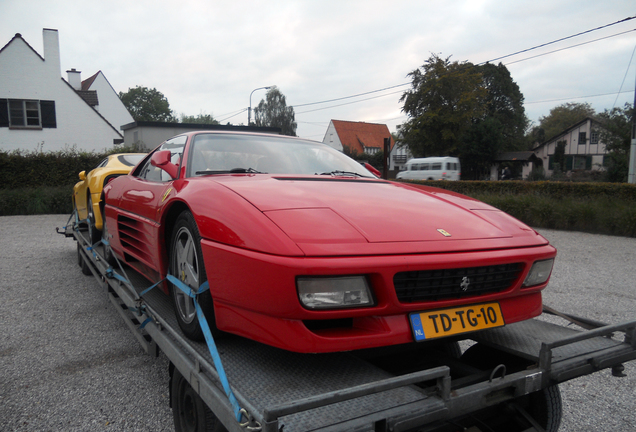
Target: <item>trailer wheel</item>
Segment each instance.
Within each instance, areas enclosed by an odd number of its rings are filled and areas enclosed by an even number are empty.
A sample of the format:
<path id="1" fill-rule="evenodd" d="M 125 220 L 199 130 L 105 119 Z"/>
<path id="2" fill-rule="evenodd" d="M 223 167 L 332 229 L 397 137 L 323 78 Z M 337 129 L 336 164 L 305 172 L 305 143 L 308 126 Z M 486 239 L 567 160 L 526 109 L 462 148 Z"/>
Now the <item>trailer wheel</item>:
<path id="1" fill-rule="evenodd" d="M 557 385 L 553 385 L 533 393 L 526 395 L 515 400 L 516 404 L 524 410 L 547 432 L 556 432 L 559 428 L 562 416 L 562 401 L 560 391 Z M 480 344 L 476 344 L 469 348 L 461 357 L 462 361 L 467 363 L 482 370 L 494 369 L 500 364 L 505 364 L 508 374 L 527 368 L 533 362 L 518 357 Z"/>
<path id="2" fill-rule="evenodd" d="M 171 381 L 171 402 L 174 420 L 175 432 L 218 432 L 227 431 L 218 419 L 194 390 L 180 372 L 175 367 Z"/>
<path id="3" fill-rule="evenodd" d="M 560 391 L 558 385 L 553 385 L 531 394 L 524 397 L 520 402 L 525 409 L 536 422 L 544 428 L 546 432 L 557 432 L 561 423 L 562 413 L 562 401 Z"/>
<path id="4" fill-rule="evenodd" d="M 170 273 L 192 288 L 196 289 L 207 280 L 207 275 L 203 260 L 200 243 L 200 235 L 193 216 L 189 211 L 185 211 L 177 217 L 173 231 L 169 261 L 170 259 Z M 203 340 L 204 337 L 192 298 L 175 286 L 171 286 L 172 295 L 175 307 L 175 312 L 179 326 L 185 335 L 191 340 Z M 215 321 L 212 298 L 209 290 L 197 296 L 197 300 L 205 315 L 213 335 L 218 336 L 218 331 L 215 326 Z"/>
<path id="5" fill-rule="evenodd" d="M 92 275 L 92 273 L 88 263 L 86 261 L 82 255 L 81 247 L 79 243 L 77 244 L 78 264 L 81 268 L 82 273 L 85 275 Z"/>

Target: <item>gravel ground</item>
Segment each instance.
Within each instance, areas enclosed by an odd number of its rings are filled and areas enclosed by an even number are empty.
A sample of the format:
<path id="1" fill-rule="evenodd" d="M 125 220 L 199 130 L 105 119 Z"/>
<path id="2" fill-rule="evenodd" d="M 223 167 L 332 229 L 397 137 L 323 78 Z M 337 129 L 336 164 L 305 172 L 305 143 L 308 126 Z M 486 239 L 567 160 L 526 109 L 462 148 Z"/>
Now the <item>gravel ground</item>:
<path id="1" fill-rule="evenodd" d="M 64 226 L 68 217 L 57 215 L 0 217 L 0 420 L 0 431 L 173 431 L 172 416 L 168 401 L 167 359 L 162 354 L 157 359 L 146 355 L 92 277 L 82 275 L 78 266 L 75 242 L 56 233 L 54 228 Z M 560 250 L 550 286 L 545 292 L 544 303 L 562 311 L 611 323 L 636 320 L 636 239 L 542 230 L 543 234 Z M 636 431 L 636 365 L 632 362 L 626 365 L 627 378 L 614 378 L 608 370 L 561 384 L 565 413 L 560 431 Z"/>

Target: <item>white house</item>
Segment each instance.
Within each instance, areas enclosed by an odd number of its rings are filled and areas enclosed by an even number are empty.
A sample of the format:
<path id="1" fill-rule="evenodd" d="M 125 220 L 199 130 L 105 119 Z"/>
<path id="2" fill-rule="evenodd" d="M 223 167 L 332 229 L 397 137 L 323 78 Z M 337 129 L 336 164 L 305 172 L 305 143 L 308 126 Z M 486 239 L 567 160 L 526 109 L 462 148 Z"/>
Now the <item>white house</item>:
<path id="1" fill-rule="evenodd" d="M 97 73 L 87 89 L 82 92 L 80 74 L 71 68 L 68 82 L 62 78 L 58 31 L 53 29 L 43 29 L 43 55 L 38 54 L 18 33 L 0 50 L 0 150 L 10 151 L 18 149 L 30 151 L 34 150 L 53 151 L 75 147 L 79 150 L 92 151 L 101 151 L 123 141 L 123 135 L 118 131 L 121 125 L 131 122 L 132 118 L 123 114 L 121 108 L 125 109 L 118 97 L 101 72 Z"/>
<path id="2" fill-rule="evenodd" d="M 564 171 L 582 171 L 599 170 L 603 169 L 607 152 L 605 145 L 600 140 L 600 130 L 602 126 L 598 121 L 590 117 L 588 117 L 572 126 L 533 149 L 534 154 L 542 161 L 543 168 L 548 176 L 552 175 L 555 151 L 560 142 L 564 147 L 565 161 Z"/>
<path id="3" fill-rule="evenodd" d="M 98 98 L 97 103 L 94 107 L 106 120 L 118 130 L 122 130 L 123 125 L 131 123 L 134 119 L 126 108 L 115 90 L 106 78 L 102 71 L 99 71 L 92 76 L 81 82 L 80 95 L 83 92 L 96 92 Z M 76 86 L 71 81 L 71 73 L 74 72 L 78 75 L 81 73 L 73 69 L 67 72 L 69 75 L 69 83 L 77 90 Z M 76 81 L 80 81 L 79 75 Z"/>

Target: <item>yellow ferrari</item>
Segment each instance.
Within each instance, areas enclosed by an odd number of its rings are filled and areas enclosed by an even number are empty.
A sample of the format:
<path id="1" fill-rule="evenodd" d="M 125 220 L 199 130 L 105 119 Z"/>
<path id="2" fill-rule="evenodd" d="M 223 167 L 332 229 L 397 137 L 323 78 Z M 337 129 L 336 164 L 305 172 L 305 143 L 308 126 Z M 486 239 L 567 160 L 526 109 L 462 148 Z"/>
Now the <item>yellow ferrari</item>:
<path id="1" fill-rule="evenodd" d="M 100 201 L 103 187 L 110 181 L 119 176 L 128 174 L 147 154 L 142 153 L 124 153 L 109 155 L 104 159 L 92 170 L 87 175 L 85 170 L 79 173 L 79 182 L 75 184 L 73 192 L 73 204 L 78 216 L 79 222 L 89 226 L 89 230 L 92 242 L 94 243 L 101 239 L 101 232 L 103 225 L 103 221 L 100 209 Z"/>

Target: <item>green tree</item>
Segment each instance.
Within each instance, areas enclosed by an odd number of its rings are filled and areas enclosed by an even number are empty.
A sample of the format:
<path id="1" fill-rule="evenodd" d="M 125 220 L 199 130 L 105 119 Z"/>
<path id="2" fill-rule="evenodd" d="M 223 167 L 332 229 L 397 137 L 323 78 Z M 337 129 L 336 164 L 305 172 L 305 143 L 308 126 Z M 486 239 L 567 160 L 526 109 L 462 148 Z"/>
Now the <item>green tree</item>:
<path id="1" fill-rule="evenodd" d="M 180 123 L 191 124 L 198 124 L 217 125 L 221 124 L 216 120 L 215 120 L 213 116 L 209 114 L 205 114 L 201 113 L 196 116 L 182 114 L 180 116 Z"/>
<path id="2" fill-rule="evenodd" d="M 595 115 L 595 111 L 589 103 L 566 103 L 551 109 L 548 115 L 539 118 L 539 125 L 534 127 L 529 134 L 532 135 L 543 138 L 535 142 L 540 143 L 551 138 L 584 119 Z"/>
<path id="3" fill-rule="evenodd" d="M 606 110 L 597 116 L 602 124 L 599 134 L 600 141 L 605 144 L 608 153 L 606 157 L 607 180 L 613 182 L 623 182 L 627 181 L 631 140 L 631 128 L 633 124 L 634 116 L 634 108 L 627 102 L 623 108 L 614 108 L 610 110 Z"/>
<path id="4" fill-rule="evenodd" d="M 519 88 L 512 78 L 506 66 L 501 63 L 494 65 L 488 63 L 477 67 L 482 74 L 484 85 L 487 89 L 486 102 L 486 117 L 496 120 L 499 126 L 497 131 L 500 135 L 501 145 L 506 151 L 522 150 L 524 146 L 524 136 L 529 122 L 525 114 L 524 97 Z"/>
<path id="5" fill-rule="evenodd" d="M 481 73 L 483 85 L 487 91 L 484 101 L 485 107 L 481 117 L 474 117 L 471 125 L 463 136 L 458 150 L 462 159 L 462 178 L 469 179 L 482 179 L 488 177 L 493 163 L 499 154 L 505 151 L 513 151 L 523 149 L 525 141 L 524 134 L 528 122 L 523 105 L 524 98 L 518 86 L 513 80 L 507 68 L 502 63 L 498 65 L 488 64 L 474 67 Z"/>
<path id="6" fill-rule="evenodd" d="M 559 172 L 565 172 L 565 157 L 566 141 L 558 141 L 556 144 L 553 161 L 553 167 L 549 167 L 554 170 L 558 167 Z"/>
<path id="7" fill-rule="evenodd" d="M 260 101 L 259 105 L 254 109 L 255 115 L 255 122 L 257 126 L 272 127 L 280 127 L 283 135 L 296 136 L 297 124 L 295 120 L 295 115 L 293 107 L 287 107 L 285 97 L 275 85 L 267 91 L 266 98 Z"/>
<path id="8" fill-rule="evenodd" d="M 483 117 L 486 112 L 485 100 L 488 93 L 480 71 L 470 63 L 451 62 L 449 57 L 444 59 L 433 53 L 424 65 L 408 74 L 412 81 L 411 88 L 404 93 L 399 101 L 404 102 L 402 110 L 410 117 L 402 126 L 402 142 L 408 145 L 413 155 L 417 157 L 427 156 L 458 155 L 461 141 L 467 130 L 471 127 L 473 119 Z"/>
<path id="9" fill-rule="evenodd" d="M 350 147 L 351 146 L 343 145 L 343 153 L 348 156 L 355 160 L 359 160 L 361 156 L 361 155 L 357 150 Z"/>
<path id="10" fill-rule="evenodd" d="M 150 89 L 146 87 L 137 86 L 134 88 L 129 88 L 127 92 L 120 92 L 119 96 L 135 121 L 151 121 L 172 122 L 176 121 L 167 99 L 163 94 L 154 88 Z"/>
<path id="11" fill-rule="evenodd" d="M 485 117 L 487 118 L 475 120 L 474 124 L 470 127 L 464 135 L 461 143 L 459 147 L 462 166 L 462 179 L 470 179 L 481 180 L 488 177 L 493 162 L 504 149 L 504 140 L 503 127 L 500 121 L 494 117 Z"/>

